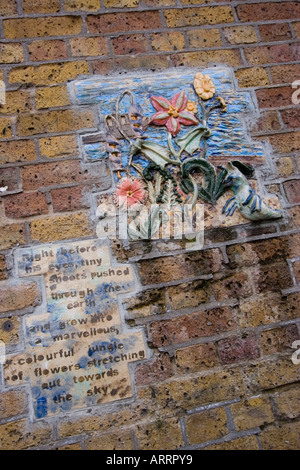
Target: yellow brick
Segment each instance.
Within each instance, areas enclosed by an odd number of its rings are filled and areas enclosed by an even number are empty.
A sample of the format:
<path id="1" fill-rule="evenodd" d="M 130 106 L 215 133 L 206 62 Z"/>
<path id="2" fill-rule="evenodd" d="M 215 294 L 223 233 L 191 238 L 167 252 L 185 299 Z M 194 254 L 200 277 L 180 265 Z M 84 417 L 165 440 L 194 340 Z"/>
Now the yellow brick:
<path id="1" fill-rule="evenodd" d="M 6 344 L 4 345 L 10 344 L 14 344 L 19 342 L 21 334 L 21 325 L 20 318 L 11 316 L 11 317 L 0 318 L 0 340 L 4 342 Z M 9 328 L 6 328 L 7 323 L 9 326 Z"/>
<path id="2" fill-rule="evenodd" d="M 141 399 L 150 400 L 155 396 L 154 400 L 156 408 L 160 410 L 166 407 L 171 407 L 173 403 L 175 407 L 182 406 L 188 409 L 192 409 L 198 406 L 211 403 L 211 397 L 213 396 L 215 402 L 231 399 L 241 396 L 245 391 L 245 385 L 243 377 L 241 373 L 238 369 L 231 369 L 221 372 L 212 372 L 197 377 L 172 380 L 161 384 L 153 384 L 152 386 L 139 389 L 138 395 Z"/>
<path id="3" fill-rule="evenodd" d="M 189 444 L 196 444 L 201 443 L 215 439 L 219 439 L 228 434 L 228 430 L 226 426 L 227 421 L 227 417 L 226 412 L 224 408 L 217 408 L 215 409 L 209 410 L 193 414 L 186 419 L 186 431 Z"/>
<path id="4" fill-rule="evenodd" d="M 291 158 L 289 157 L 281 157 L 280 159 L 276 161 L 276 163 L 277 173 L 279 177 L 283 177 L 285 178 L 292 175 L 294 172 L 295 171 L 293 162 Z"/>
<path id="5" fill-rule="evenodd" d="M 270 400 L 266 397 L 256 397 L 258 398 L 253 398 L 231 405 L 232 414 L 236 429 L 239 431 L 242 430 L 246 430 L 274 422 L 274 418 L 271 406 Z"/>
<path id="6" fill-rule="evenodd" d="M 106 8 L 131 8 L 139 6 L 139 0 L 103 0 L 103 3 Z"/>
<path id="7" fill-rule="evenodd" d="M 2 419 L 9 418 L 25 412 L 27 405 L 27 398 L 25 390 L 13 390 L 6 392 L 0 394 L 0 411 Z"/>
<path id="8" fill-rule="evenodd" d="M 234 17 L 232 9 L 230 6 L 212 6 L 208 7 L 192 8 L 179 9 L 165 10 L 164 13 L 165 18 L 167 27 L 175 27 L 196 26 L 208 24 L 214 24 L 232 22 L 234 21 Z"/>
<path id="9" fill-rule="evenodd" d="M 95 11 L 101 8 L 100 0 L 63 0 L 63 3 L 65 11 Z"/>
<path id="10" fill-rule="evenodd" d="M 51 437 L 52 427 L 48 424 L 41 422 L 33 424 L 23 419 L 22 420 L 14 421 L 0 425 L 0 446 L 1 450 L 20 450 L 48 443 Z"/>
<path id="11" fill-rule="evenodd" d="M 30 98 L 30 93 L 25 91 L 16 91 L 10 91 L 6 92 L 5 97 L 5 104 L 1 105 L 0 112 L 4 114 L 9 114 L 20 113 L 24 112 L 29 111 L 31 107 Z"/>
<path id="12" fill-rule="evenodd" d="M 300 22 L 294 22 L 296 23 L 292 23 L 293 28 L 296 34 L 297 38 L 300 38 Z"/>
<path id="13" fill-rule="evenodd" d="M 182 50 L 185 46 L 185 42 L 183 34 L 179 32 L 172 32 L 168 33 L 162 32 L 164 33 L 156 33 L 150 35 L 150 42 L 153 50 L 158 51 L 167 51 Z"/>
<path id="14" fill-rule="evenodd" d="M 88 111 L 82 111 L 84 110 L 77 111 L 70 109 L 58 110 L 34 114 L 24 114 L 19 117 L 17 123 L 17 131 L 19 136 L 25 136 L 38 134 L 63 132 L 86 128 L 92 128 L 95 126 L 93 113 Z"/>
<path id="15" fill-rule="evenodd" d="M 58 425 L 59 437 L 64 438 L 76 435 L 81 435 L 85 433 L 92 435 L 92 433 L 100 432 L 105 433 L 111 433 L 114 428 L 119 430 L 122 426 L 127 427 L 146 419 L 149 421 L 155 417 L 156 407 L 147 402 L 147 407 L 144 403 L 132 404 L 115 410 L 114 413 L 107 412 L 105 415 L 104 411 L 101 415 L 92 415 L 88 414 L 79 416 L 75 415 L 59 422 Z"/>
<path id="16" fill-rule="evenodd" d="M 75 35 L 81 33 L 82 23 L 81 17 L 77 16 L 61 16 L 57 17 L 47 17 L 31 18 L 7 19 L 3 21 L 3 25 L 5 37 L 9 39 L 26 38 L 53 36 L 60 36 Z"/>
<path id="17" fill-rule="evenodd" d="M 23 224 L 9 224 L 11 225 L 1 226 L 0 229 L 0 249 L 3 250 L 11 248 L 18 245 L 23 245 L 26 243 L 25 228 Z"/>
<path id="18" fill-rule="evenodd" d="M 108 54 L 108 48 L 107 43 L 105 38 L 101 37 L 88 37 L 84 38 L 78 38 L 70 39 L 71 52 L 74 57 L 85 56 L 100 56 Z"/>
<path id="19" fill-rule="evenodd" d="M 247 436 L 232 440 L 233 441 L 228 441 L 220 443 L 221 444 L 216 444 L 205 447 L 204 450 L 259 450 L 259 446 L 256 437 L 251 435 L 252 436 Z"/>
<path id="20" fill-rule="evenodd" d="M 7 15 L 8 16 L 17 14 L 17 4 L 16 0 L 0 0 L 0 15 L 3 16 Z"/>
<path id="21" fill-rule="evenodd" d="M 30 308 L 34 307 L 38 305 L 40 301 L 40 294 L 38 289 L 36 283 L 28 283 L 11 286 L 8 285 L 0 287 L 0 313 L 12 311 L 19 310 L 26 308 Z"/>
<path id="22" fill-rule="evenodd" d="M 167 419 L 163 419 L 144 425 L 137 425 L 136 434 L 139 449 L 144 450 L 171 450 L 179 448 L 183 445 L 183 438 L 182 436 L 179 418 L 171 418 Z"/>
<path id="23" fill-rule="evenodd" d="M 37 109 L 56 107 L 66 106 L 66 105 L 70 104 L 70 100 L 66 86 L 55 86 L 53 87 L 48 87 L 40 88 L 36 89 L 36 94 L 35 98 L 36 102 Z"/>
<path id="24" fill-rule="evenodd" d="M 68 451 L 68 450 L 72 451 L 77 450 L 82 450 L 82 447 L 80 443 L 78 442 L 79 443 L 75 443 L 62 446 L 57 449 L 58 450 Z"/>
<path id="25" fill-rule="evenodd" d="M 185 348 L 179 349 L 176 352 L 175 358 L 176 362 L 177 370 L 182 373 L 187 373 L 196 372 L 200 370 L 212 368 L 218 364 L 216 349 L 213 343 L 205 343 L 207 344 L 202 344 L 190 346 Z"/>
<path id="26" fill-rule="evenodd" d="M 243 88 L 248 87 L 266 86 L 270 84 L 270 82 L 266 68 L 260 67 L 253 67 L 251 68 L 246 68 L 240 69 L 235 72 L 235 75 L 238 80 L 239 87 Z"/>
<path id="27" fill-rule="evenodd" d="M 192 5 L 205 4 L 210 3 L 214 0 L 180 0 L 180 3 L 183 5 Z"/>
<path id="28" fill-rule="evenodd" d="M 274 426 L 265 429 L 259 436 L 262 446 L 262 450 L 299 450 L 300 434 L 300 421 L 282 424 L 281 424 L 276 427 Z"/>
<path id="29" fill-rule="evenodd" d="M 4 139 L 12 137 L 12 133 L 11 120 L 8 118 L 0 118 L 0 135 L 2 139 Z"/>
<path id="30" fill-rule="evenodd" d="M 60 4 L 59 0 L 49 0 L 45 1 L 37 0 L 22 0 L 23 10 L 24 14 L 37 13 L 56 13 L 60 11 Z"/>
<path id="31" fill-rule="evenodd" d="M 78 150 L 76 140 L 76 136 L 72 135 L 64 135 L 66 136 L 61 136 L 45 138 L 39 140 L 40 151 L 41 155 L 49 158 L 53 158 L 60 157 L 68 155 L 74 155 L 78 153 Z"/>
<path id="32" fill-rule="evenodd" d="M 23 50 L 22 45 L 17 43 L 0 43 L 0 62 L 3 63 L 19 63 L 24 61 Z"/>
<path id="33" fill-rule="evenodd" d="M 65 240 L 73 238 L 77 238 L 94 235 L 92 229 L 91 231 L 88 215 L 83 213 L 77 213 L 64 216 L 54 217 L 36 220 L 30 224 L 31 236 L 32 241 L 49 242 L 47 241 Z"/>
<path id="34" fill-rule="evenodd" d="M 245 367 L 245 372 L 248 381 L 254 391 L 260 391 L 267 390 L 296 382 L 300 380 L 300 371 L 298 366 L 292 363 L 290 357 L 279 357 L 275 360 L 271 360 L 259 362 L 255 365 Z"/>
<path id="35" fill-rule="evenodd" d="M 143 0 L 143 4 L 151 6 L 174 6 L 178 3 L 175 2 L 178 0 Z"/>
<path id="36" fill-rule="evenodd" d="M 9 72 L 9 83 L 25 83 L 23 84 L 42 86 L 63 83 L 69 80 L 75 79 L 78 75 L 85 74 L 89 74 L 89 64 L 85 61 L 73 61 L 75 62 L 59 63 L 55 63 L 36 66 L 16 67 Z"/>
<path id="37" fill-rule="evenodd" d="M 33 161 L 37 158 L 35 143 L 31 140 L 16 140 L 14 141 L 0 142 L 0 164 L 11 163 L 21 161 L 19 162 L 29 161 Z"/>
<path id="38" fill-rule="evenodd" d="M 256 43 L 258 40 L 255 30 L 253 26 L 235 26 L 231 27 L 225 28 L 223 30 L 225 37 L 230 44 L 245 44 Z"/>
<path id="39" fill-rule="evenodd" d="M 241 64 L 241 58 L 238 50 L 228 49 L 224 49 L 222 50 L 206 50 L 194 52 L 185 52 L 177 54 L 172 55 L 171 58 L 172 63 L 176 66 L 180 66 L 203 67 L 221 63 L 226 64 L 232 66 L 237 66 Z"/>
<path id="40" fill-rule="evenodd" d="M 101 435 L 95 435 L 85 440 L 86 450 L 112 450 L 116 451 L 121 450 L 134 450 L 134 445 L 131 433 L 129 432 L 119 432 L 114 433 Z"/>
<path id="41" fill-rule="evenodd" d="M 300 400 L 299 387 L 297 386 L 295 388 L 285 391 L 284 390 L 273 395 L 278 411 L 278 414 L 283 418 L 287 418 L 292 419 L 296 418 L 300 416 Z"/>
<path id="42" fill-rule="evenodd" d="M 298 317 L 300 301 L 300 293 L 290 294 L 284 298 L 279 294 L 273 293 L 270 295 L 261 295 L 253 300 L 241 299 L 240 308 L 239 321 L 241 328 L 246 328 L 273 323 L 289 320 Z M 294 215 L 297 219 L 298 214 L 295 211 Z"/>
<path id="43" fill-rule="evenodd" d="M 222 45 L 222 40 L 219 29 L 199 29 L 191 30 L 187 32 L 187 37 L 189 41 L 190 47 L 194 48 L 211 47 Z"/>

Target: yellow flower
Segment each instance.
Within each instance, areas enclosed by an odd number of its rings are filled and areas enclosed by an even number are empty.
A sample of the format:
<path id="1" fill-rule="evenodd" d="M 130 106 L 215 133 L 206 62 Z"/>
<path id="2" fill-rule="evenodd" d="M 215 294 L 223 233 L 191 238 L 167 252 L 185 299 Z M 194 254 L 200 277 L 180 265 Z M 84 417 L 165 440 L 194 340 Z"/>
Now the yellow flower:
<path id="1" fill-rule="evenodd" d="M 215 87 L 212 80 L 209 75 L 205 75 L 199 72 L 195 75 L 194 80 L 194 87 L 196 92 L 203 100 L 207 100 L 211 98 L 212 98 L 215 93 Z"/>
<path id="2" fill-rule="evenodd" d="M 186 106 L 186 110 L 195 114 L 198 112 L 198 107 L 196 102 L 192 101 L 188 101 Z"/>

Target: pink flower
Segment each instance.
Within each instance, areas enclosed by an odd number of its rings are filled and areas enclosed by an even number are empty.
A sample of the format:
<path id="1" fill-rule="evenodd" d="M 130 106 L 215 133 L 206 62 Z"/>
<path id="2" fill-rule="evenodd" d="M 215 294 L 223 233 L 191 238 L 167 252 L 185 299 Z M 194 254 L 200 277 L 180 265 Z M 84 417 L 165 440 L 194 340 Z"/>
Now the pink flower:
<path id="1" fill-rule="evenodd" d="M 197 125 L 198 121 L 192 112 L 190 112 L 186 109 L 188 100 L 186 95 L 184 91 L 181 91 L 173 96 L 170 101 L 165 98 L 159 97 L 151 96 L 151 101 L 153 105 L 157 112 L 153 115 L 150 121 L 150 124 L 161 125 L 166 125 L 167 128 L 173 136 L 177 134 L 181 128 L 180 124 L 187 125 Z"/>
<path id="2" fill-rule="evenodd" d="M 115 199 L 116 203 L 120 206 L 126 204 L 129 208 L 144 201 L 146 197 L 147 193 L 144 189 L 143 183 L 136 179 L 131 180 L 129 179 L 125 179 L 120 181 L 115 192 Z"/>

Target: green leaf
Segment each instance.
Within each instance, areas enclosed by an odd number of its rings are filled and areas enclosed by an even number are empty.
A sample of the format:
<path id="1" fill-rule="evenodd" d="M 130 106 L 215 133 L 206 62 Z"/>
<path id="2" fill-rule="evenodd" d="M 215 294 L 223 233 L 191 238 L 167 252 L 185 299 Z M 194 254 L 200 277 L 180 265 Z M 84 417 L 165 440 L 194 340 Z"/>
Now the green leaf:
<path id="1" fill-rule="evenodd" d="M 191 176 L 191 172 L 194 170 L 200 170 L 204 174 L 205 180 L 205 185 L 197 184 L 198 196 L 207 202 L 211 204 L 215 204 L 218 199 L 224 193 L 226 188 L 224 187 L 223 182 L 228 172 L 227 168 L 223 168 L 217 176 L 216 171 L 214 166 L 206 160 L 202 159 L 193 159 L 188 161 L 182 165 L 182 172 L 181 187 L 186 193 L 191 192 L 196 192 L 193 183 L 193 179 Z"/>
<path id="2" fill-rule="evenodd" d="M 182 137 L 175 140 L 176 144 L 180 147 L 182 151 L 184 150 L 190 155 L 191 155 L 199 148 L 200 144 L 201 138 L 207 138 L 211 135 L 211 131 L 205 126 L 200 126 L 190 131 L 185 135 Z"/>
<path id="3" fill-rule="evenodd" d="M 170 153 L 169 149 L 158 144 L 153 142 L 149 142 L 141 139 L 137 139 L 130 147 L 130 153 L 135 156 L 138 152 L 142 154 L 148 158 L 157 165 L 164 168 L 167 163 L 174 163 L 174 160 L 170 159 Z"/>

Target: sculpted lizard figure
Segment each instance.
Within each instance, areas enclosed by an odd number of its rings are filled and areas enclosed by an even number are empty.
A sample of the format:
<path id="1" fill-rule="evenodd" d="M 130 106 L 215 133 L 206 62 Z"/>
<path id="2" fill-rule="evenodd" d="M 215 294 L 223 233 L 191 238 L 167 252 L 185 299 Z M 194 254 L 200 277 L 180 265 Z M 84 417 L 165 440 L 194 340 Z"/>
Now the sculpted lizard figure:
<path id="1" fill-rule="evenodd" d="M 228 163 L 229 168 L 227 168 L 228 173 L 223 183 L 225 187 L 230 188 L 235 195 L 227 201 L 223 208 L 222 213 L 226 213 L 226 216 L 232 216 L 237 207 L 244 217 L 250 220 L 263 220 L 274 219 L 282 217 L 284 211 L 277 209 L 273 209 L 267 205 L 251 186 L 246 177 L 232 162 Z"/>

